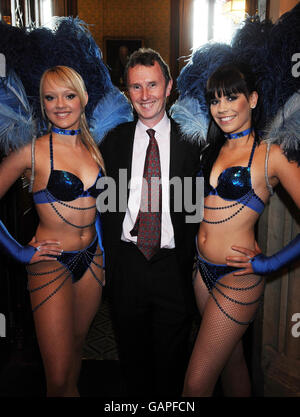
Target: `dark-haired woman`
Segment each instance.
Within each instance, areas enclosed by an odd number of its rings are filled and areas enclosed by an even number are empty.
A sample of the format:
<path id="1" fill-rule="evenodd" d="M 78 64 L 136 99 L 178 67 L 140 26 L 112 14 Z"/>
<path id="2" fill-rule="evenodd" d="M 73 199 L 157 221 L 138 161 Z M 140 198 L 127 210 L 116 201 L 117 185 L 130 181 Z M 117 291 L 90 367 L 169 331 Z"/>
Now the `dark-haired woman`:
<path id="1" fill-rule="evenodd" d="M 255 109 L 259 98 L 252 75 L 245 66 L 227 65 L 217 69 L 208 80 L 206 96 L 212 118 L 209 129 L 207 141 L 209 145 L 203 155 L 203 172 L 205 184 L 204 218 L 197 235 L 198 269 L 194 284 L 197 304 L 203 318 L 186 373 L 183 396 L 211 396 L 220 374 L 222 378 L 223 394 L 227 396 L 249 396 L 251 392 L 250 380 L 243 352 L 241 339 L 254 316 L 264 291 L 264 279 L 259 274 L 267 273 L 300 255 L 300 242 L 299 235 L 277 257 L 271 260 L 260 254 L 255 242 L 254 226 L 263 210 L 273 188 L 280 182 L 300 208 L 300 169 L 296 162 L 289 162 L 278 145 L 269 146 L 261 141 L 256 130 L 256 118 Z"/>

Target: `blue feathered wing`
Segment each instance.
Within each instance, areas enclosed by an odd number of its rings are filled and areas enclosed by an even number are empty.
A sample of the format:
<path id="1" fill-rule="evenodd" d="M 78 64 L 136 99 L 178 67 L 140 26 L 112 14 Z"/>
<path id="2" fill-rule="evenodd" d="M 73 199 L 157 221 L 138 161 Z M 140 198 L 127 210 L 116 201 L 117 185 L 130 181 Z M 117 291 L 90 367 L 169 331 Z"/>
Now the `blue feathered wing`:
<path id="1" fill-rule="evenodd" d="M 46 133 L 47 125 L 42 117 L 39 96 L 39 82 L 44 71 L 52 66 L 61 65 L 72 67 L 83 77 L 87 89 L 89 100 L 85 110 L 88 122 L 95 139 L 98 143 L 108 131 L 117 125 L 126 121 L 132 120 L 132 109 L 126 97 L 112 84 L 108 70 L 102 59 L 102 54 L 91 34 L 86 23 L 77 18 L 68 17 L 56 18 L 56 27 L 52 30 L 45 27 L 29 30 L 10 26 L 0 21 L 0 53 L 4 53 L 6 58 L 8 77 L 1 80 L 0 89 L 0 103 L 1 107 L 0 122 L 0 145 L 6 153 L 11 149 L 16 149 L 30 142 L 33 135 L 40 136 Z M 18 75 L 12 75 L 14 71 Z"/>
<path id="2" fill-rule="evenodd" d="M 207 112 L 203 111 L 200 106 L 198 100 L 192 97 L 185 96 L 172 105 L 170 110 L 170 114 L 173 119 L 179 124 L 183 136 L 197 143 L 201 143 L 205 141 L 207 134 L 209 119 Z"/>
<path id="3" fill-rule="evenodd" d="M 35 134 L 35 124 L 33 118 L 32 111 L 29 105 L 24 88 L 20 80 L 13 71 L 10 71 L 6 78 L 0 78 L 0 146 L 4 153 L 8 154 L 10 150 L 14 150 L 19 148 L 30 142 Z"/>
<path id="4" fill-rule="evenodd" d="M 92 115 L 90 123 L 90 127 L 91 133 L 95 141 L 99 144 L 108 131 L 114 128 L 119 124 L 131 121 L 133 120 L 132 108 L 124 94 L 123 94 L 114 86 L 98 103 Z"/>
<path id="5" fill-rule="evenodd" d="M 290 97 L 283 107 L 279 109 L 278 113 L 272 121 L 267 127 L 265 131 L 265 141 L 273 144 L 278 144 L 282 149 L 288 160 L 296 162 L 300 165 L 300 89 Z"/>
<path id="6" fill-rule="evenodd" d="M 172 116 L 181 126 L 182 131 L 193 141 L 197 138 L 203 142 L 203 122 L 208 117 L 209 111 L 205 98 L 205 89 L 208 78 L 220 65 L 237 62 L 245 63 L 249 65 L 256 77 L 257 82 L 256 86 L 259 96 L 259 100 L 256 109 L 257 129 L 263 133 L 267 128 L 267 140 L 280 144 L 290 160 L 300 161 L 299 155 L 300 139 L 297 117 L 299 121 L 298 98 L 300 87 L 300 77 L 295 77 L 292 70 L 294 63 L 292 57 L 300 51 L 300 3 L 291 10 L 285 14 L 274 24 L 269 21 L 260 21 L 259 17 L 250 17 L 236 33 L 230 45 L 214 43 L 209 43 L 196 50 L 192 55 L 188 63 L 182 70 L 178 78 L 179 101 L 172 108 Z M 194 100 L 198 100 L 198 105 L 194 104 Z M 273 119 L 273 127 L 270 126 Z M 199 122 L 195 121 L 199 117 Z"/>

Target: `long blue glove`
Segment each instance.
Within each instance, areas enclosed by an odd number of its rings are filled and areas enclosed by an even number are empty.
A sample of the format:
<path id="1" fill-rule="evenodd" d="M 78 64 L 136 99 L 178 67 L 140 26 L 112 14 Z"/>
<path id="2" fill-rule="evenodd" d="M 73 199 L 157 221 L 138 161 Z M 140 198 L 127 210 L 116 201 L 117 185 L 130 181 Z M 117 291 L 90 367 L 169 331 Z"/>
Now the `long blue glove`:
<path id="1" fill-rule="evenodd" d="M 2 221 L 0 219 L 0 249 L 5 253 L 17 261 L 24 264 L 28 264 L 33 256 L 36 250 L 36 248 L 32 246 L 28 245 L 24 246 L 20 245 L 9 233 Z"/>
<path id="2" fill-rule="evenodd" d="M 262 254 L 258 254 L 251 259 L 252 267 L 255 274 L 262 275 L 266 275 L 276 271 L 299 258 L 300 258 L 300 234 L 298 234 L 290 243 L 278 252 L 270 256 L 266 256 Z"/>

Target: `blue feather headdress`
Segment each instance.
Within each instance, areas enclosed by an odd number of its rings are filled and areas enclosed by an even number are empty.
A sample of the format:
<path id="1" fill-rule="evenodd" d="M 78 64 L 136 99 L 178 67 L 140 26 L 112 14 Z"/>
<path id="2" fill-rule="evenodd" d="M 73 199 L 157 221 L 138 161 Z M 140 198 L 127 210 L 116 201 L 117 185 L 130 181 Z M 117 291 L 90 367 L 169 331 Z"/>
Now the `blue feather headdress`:
<path id="1" fill-rule="evenodd" d="M 248 18 L 237 32 L 230 45 L 215 43 L 209 43 L 198 49 L 193 53 L 188 63 L 182 70 L 178 78 L 179 99 L 171 108 L 172 117 L 179 123 L 183 134 L 191 140 L 196 140 L 201 143 L 205 140 L 206 132 L 209 121 L 209 110 L 205 100 L 205 89 L 208 78 L 218 67 L 224 64 L 237 62 L 248 64 L 256 77 L 256 85 L 259 96 L 256 112 L 258 124 L 257 129 L 263 132 L 268 141 L 279 144 L 288 158 L 300 162 L 299 154 L 300 142 L 299 128 L 296 120 L 299 114 L 298 104 L 300 87 L 300 77 L 294 77 L 292 67 L 295 63 L 292 59 L 293 55 L 300 52 L 300 3 L 289 12 L 284 15 L 274 24 L 269 21 L 260 21 L 258 17 Z"/>
<path id="2" fill-rule="evenodd" d="M 30 143 L 35 133 L 35 125 L 32 112 L 30 107 L 22 84 L 13 71 L 11 71 L 6 78 L 0 78 L 0 140 L 2 149 L 5 154 L 9 153 L 9 151 L 17 149 L 25 144 Z"/>
<path id="3" fill-rule="evenodd" d="M 98 103 L 96 107 L 93 112 L 91 119 L 90 124 L 91 133 L 96 143 L 99 143 L 106 134 L 110 130 L 119 124 L 131 121 L 133 120 L 132 112 L 131 107 L 127 99 L 124 94 L 121 94 L 119 90 L 114 86 Z M 98 121 L 101 120 L 101 123 Z"/>
<path id="4" fill-rule="evenodd" d="M 185 96 L 176 101 L 172 106 L 170 110 L 170 115 L 180 126 L 181 131 L 184 136 L 189 140 L 193 141 L 197 143 L 202 143 L 205 141 L 208 129 L 209 117 L 206 110 L 201 109 L 199 102 L 196 98 Z"/>
<path id="5" fill-rule="evenodd" d="M 278 113 L 265 130 L 265 138 L 266 142 L 279 144 L 289 161 L 296 161 L 300 166 L 300 89 L 290 97 L 281 109 L 279 109 Z"/>
<path id="6" fill-rule="evenodd" d="M 186 66 L 182 70 L 177 80 L 177 84 L 180 95 L 179 100 L 170 108 L 170 113 L 175 121 L 180 125 L 183 135 L 195 141 L 201 142 L 205 141 L 209 122 L 209 111 L 206 103 L 205 94 L 206 82 L 209 77 L 219 66 L 232 60 L 233 56 L 231 46 L 217 43 L 208 43 L 194 52 Z"/>
<path id="7" fill-rule="evenodd" d="M 23 95 L 19 103 L 20 109 L 25 107 L 21 104 L 26 102 L 28 111 L 26 117 L 24 111 L 21 116 L 33 121 L 32 132 L 39 136 L 45 132 L 46 126 L 41 113 L 39 95 L 39 83 L 44 70 L 57 65 L 64 65 L 73 68 L 82 76 L 88 92 L 89 100 L 85 110 L 88 122 L 95 133 L 95 139 L 99 142 L 107 131 L 120 123 L 133 119 L 131 106 L 124 95 L 113 86 L 110 77 L 109 72 L 102 59 L 102 54 L 95 42 L 85 23 L 77 18 L 66 17 L 62 18 L 56 18 L 54 30 L 44 27 L 31 30 L 13 27 L 2 22 L 0 24 L 0 53 L 5 54 L 7 66 L 7 73 L 15 72 L 16 76 L 10 80 L 2 81 L 0 85 L 0 98 L 3 110 L 9 103 L 1 99 L 5 94 L 5 84 L 11 84 L 23 85 Z M 14 137 L 13 133 L 7 136 L 8 129 L 3 129 L 0 138 L 0 147 L 15 149 L 29 142 L 26 135 L 20 135 L 21 131 Z M 25 121 L 15 119 L 15 127 Z"/>

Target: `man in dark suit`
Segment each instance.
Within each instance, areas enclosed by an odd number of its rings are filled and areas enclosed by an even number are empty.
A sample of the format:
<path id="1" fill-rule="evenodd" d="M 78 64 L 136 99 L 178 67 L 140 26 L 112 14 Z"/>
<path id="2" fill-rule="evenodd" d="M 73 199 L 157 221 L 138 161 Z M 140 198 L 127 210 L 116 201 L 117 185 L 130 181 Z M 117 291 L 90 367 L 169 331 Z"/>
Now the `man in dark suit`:
<path id="1" fill-rule="evenodd" d="M 116 184 L 116 210 L 112 209 L 102 214 L 106 267 L 106 280 L 112 300 L 112 311 L 119 348 L 121 366 L 124 372 L 128 394 L 141 396 L 162 395 L 180 395 L 188 358 L 188 342 L 193 304 L 192 283 L 192 271 L 196 233 L 200 219 L 187 220 L 188 216 L 193 217 L 186 207 L 191 205 L 195 176 L 199 169 L 199 147 L 183 140 L 177 124 L 166 115 L 165 106 L 172 87 L 172 81 L 168 67 L 157 52 L 150 49 L 142 49 L 133 53 L 129 59 L 124 76 L 132 104 L 138 116 L 138 121 L 121 124 L 109 133 L 100 146 L 105 163 L 107 176 L 113 178 Z M 143 251 L 141 235 L 148 232 L 143 229 L 143 211 L 141 205 L 145 189 L 141 179 L 147 178 L 145 163 L 147 158 L 152 158 L 152 165 L 158 166 L 161 183 L 161 192 L 157 196 L 159 202 L 159 215 L 149 220 L 158 234 L 158 245 L 150 254 Z M 154 154 L 148 155 L 150 143 L 154 143 Z M 155 139 L 151 138 L 149 128 L 154 130 Z M 145 240 L 153 242 L 152 238 L 146 236 Z M 186 176 L 191 180 L 185 183 Z"/>

